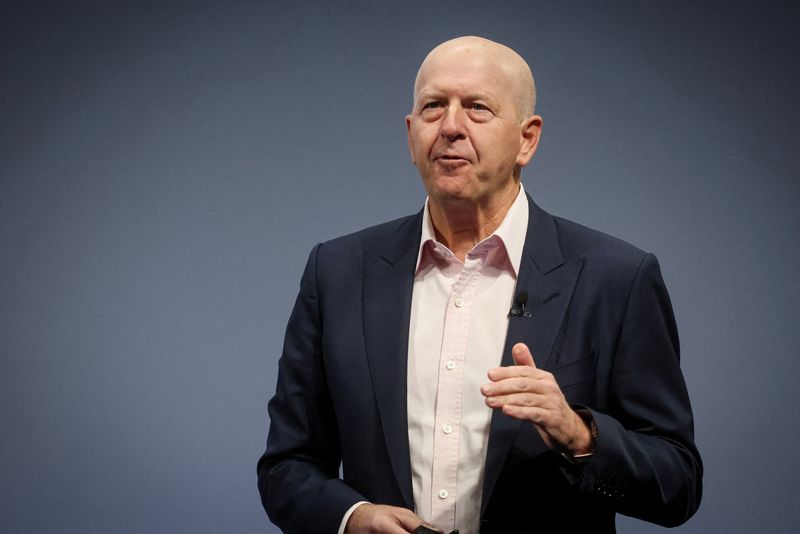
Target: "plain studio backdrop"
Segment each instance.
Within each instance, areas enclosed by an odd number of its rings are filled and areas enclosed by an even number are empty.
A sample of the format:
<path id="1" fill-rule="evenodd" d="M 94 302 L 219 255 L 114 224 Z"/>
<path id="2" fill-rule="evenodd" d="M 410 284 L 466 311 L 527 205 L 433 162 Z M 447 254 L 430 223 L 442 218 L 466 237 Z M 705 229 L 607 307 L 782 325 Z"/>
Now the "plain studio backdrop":
<path id="1" fill-rule="evenodd" d="M 522 175 L 527 190 L 547 210 L 627 240 L 659 257 L 680 328 L 683 366 L 695 409 L 697 442 L 706 464 L 704 501 L 697 515 L 677 533 L 800 532 L 796 485 L 800 475 L 799 309 L 800 150 L 798 2 L 448 2 L 271 2 L 265 1 L 97 2 L 2 2 L 0 18 L 0 531 L 10 533 L 274 533 L 257 498 L 255 464 L 267 437 L 266 401 L 273 394 L 283 333 L 308 252 L 315 243 L 420 209 L 425 195 L 408 155 L 403 117 L 411 108 L 414 72 L 431 47 L 457 35 L 478 34 L 506 43 L 528 59 L 535 73 L 545 130 L 537 155 Z M 660 532 L 661 528 L 620 517 L 621 533 Z"/>

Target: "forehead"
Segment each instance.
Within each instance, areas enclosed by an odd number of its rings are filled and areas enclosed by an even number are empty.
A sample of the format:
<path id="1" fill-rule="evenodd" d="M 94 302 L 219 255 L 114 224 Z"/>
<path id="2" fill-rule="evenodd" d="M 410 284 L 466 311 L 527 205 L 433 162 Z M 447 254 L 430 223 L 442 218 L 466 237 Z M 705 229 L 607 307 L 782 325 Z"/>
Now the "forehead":
<path id="1" fill-rule="evenodd" d="M 513 92 L 513 85 L 507 69 L 498 61 L 486 54 L 468 49 L 463 49 L 433 56 L 426 59 L 419 72 L 416 85 L 416 95 L 431 93 L 451 92 L 492 96 L 496 98 L 511 97 Z"/>

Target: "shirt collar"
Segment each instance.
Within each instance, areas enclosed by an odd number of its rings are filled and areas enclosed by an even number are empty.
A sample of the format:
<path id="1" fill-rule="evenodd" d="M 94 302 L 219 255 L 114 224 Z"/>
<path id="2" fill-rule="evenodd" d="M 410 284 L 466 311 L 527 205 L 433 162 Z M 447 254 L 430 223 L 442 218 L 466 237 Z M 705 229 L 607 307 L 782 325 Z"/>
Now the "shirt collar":
<path id="1" fill-rule="evenodd" d="M 473 251 L 489 240 L 498 238 L 505 248 L 508 259 L 515 275 L 518 275 L 528 226 L 529 211 L 523 185 L 520 183 L 518 195 L 499 226 L 494 233 L 473 247 Z M 444 245 L 437 241 L 429 210 L 429 198 L 426 198 L 423 213 L 423 222 L 415 272 L 419 272 L 420 264 L 426 251 L 426 245 L 430 254 L 437 248 L 452 257 L 452 252 Z"/>

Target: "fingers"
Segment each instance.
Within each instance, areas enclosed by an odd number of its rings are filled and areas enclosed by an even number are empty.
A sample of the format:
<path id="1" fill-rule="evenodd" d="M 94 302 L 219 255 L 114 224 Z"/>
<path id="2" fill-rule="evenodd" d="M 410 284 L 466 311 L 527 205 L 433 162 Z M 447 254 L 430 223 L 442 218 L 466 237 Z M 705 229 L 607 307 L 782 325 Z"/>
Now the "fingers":
<path id="1" fill-rule="evenodd" d="M 410 510 L 398 507 L 383 505 L 374 505 L 369 503 L 358 506 L 350 517 L 346 527 L 346 534 L 406 534 L 415 530 L 423 521 Z"/>
<path id="2" fill-rule="evenodd" d="M 522 374 L 510 374 L 502 377 L 505 373 L 497 373 L 491 377 L 493 381 L 487 384 L 481 385 L 481 393 L 485 396 L 493 396 L 506 395 L 516 393 L 527 393 L 542 394 L 550 392 L 556 392 L 558 388 L 557 384 L 551 374 L 543 371 L 536 371 L 532 373 Z"/>
<path id="3" fill-rule="evenodd" d="M 514 366 L 504 367 L 499 367 L 489 370 L 488 375 L 491 380 L 500 380 L 514 376 L 522 376 L 535 377 L 538 370 L 535 364 L 531 353 L 527 346 L 523 343 L 516 343 L 512 349 L 512 358 L 514 362 Z"/>
<path id="4" fill-rule="evenodd" d="M 392 512 L 395 512 L 395 518 L 403 529 L 407 532 L 411 532 L 424 523 L 416 514 L 409 510 L 401 508 L 394 508 Z"/>
<path id="5" fill-rule="evenodd" d="M 488 372 L 488 376 L 491 382 L 486 386 L 510 388 L 517 391 L 527 391 L 535 388 L 537 383 L 555 382 L 553 375 L 548 372 L 524 366 L 512 366 L 492 369 Z"/>
<path id="6" fill-rule="evenodd" d="M 510 405 L 524 407 L 547 407 L 546 404 L 548 397 L 542 394 L 524 393 L 510 393 L 512 394 L 487 396 L 486 403 L 490 408 L 502 408 L 503 406 Z"/>
<path id="7" fill-rule="evenodd" d="M 516 365 L 521 366 L 527 366 L 536 369 L 536 366 L 529 348 L 523 343 L 516 343 L 512 349 L 512 358 Z"/>
<path id="8" fill-rule="evenodd" d="M 544 409 L 538 407 L 532 406 L 531 407 L 512 404 L 504 404 L 502 408 L 503 413 L 511 417 L 530 421 L 538 425 L 542 424 L 547 413 Z"/>

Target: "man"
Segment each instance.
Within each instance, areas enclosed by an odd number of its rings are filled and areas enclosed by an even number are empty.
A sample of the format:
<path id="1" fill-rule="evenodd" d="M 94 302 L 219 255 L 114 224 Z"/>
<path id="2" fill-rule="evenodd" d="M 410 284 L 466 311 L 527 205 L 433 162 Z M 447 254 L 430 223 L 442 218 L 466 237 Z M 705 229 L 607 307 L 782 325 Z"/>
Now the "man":
<path id="1" fill-rule="evenodd" d="M 406 119 L 411 156 L 429 196 L 422 212 L 316 246 L 311 253 L 287 332 L 276 393 L 269 406 L 271 424 L 267 448 L 258 465 L 260 493 L 269 517 L 286 532 L 404 533 L 423 525 L 445 532 L 613 532 L 616 512 L 665 525 L 682 524 L 696 511 L 701 495 L 702 463 L 693 442 L 693 418 L 678 360 L 678 339 L 670 304 L 655 258 L 625 243 L 544 212 L 525 195 L 519 175 L 535 153 L 543 122 L 534 112 L 535 92 L 531 71 L 523 59 L 507 47 L 475 36 L 445 42 L 429 53 L 416 76 L 413 111 Z"/>

